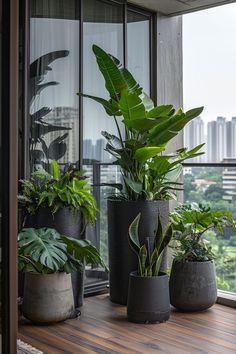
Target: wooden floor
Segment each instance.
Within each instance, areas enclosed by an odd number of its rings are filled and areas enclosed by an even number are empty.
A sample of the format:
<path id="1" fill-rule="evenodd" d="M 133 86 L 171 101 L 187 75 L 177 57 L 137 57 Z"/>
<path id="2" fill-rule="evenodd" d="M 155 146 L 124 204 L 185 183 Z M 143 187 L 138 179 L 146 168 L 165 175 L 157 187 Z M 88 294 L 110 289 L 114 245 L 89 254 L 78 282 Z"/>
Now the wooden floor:
<path id="1" fill-rule="evenodd" d="M 69 320 L 63 323 L 51 326 L 34 326 L 28 323 L 22 323 L 19 328 L 19 338 L 24 341 L 34 346 L 48 354 L 55 354 L 64 353 L 68 354 L 93 353 L 108 354 L 148 353 L 193 354 L 197 353 L 202 354 L 212 353 L 231 354 L 236 353 L 236 309 L 231 308 L 220 305 L 216 305 L 210 310 L 200 313 L 182 313 L 173 311 L 168 322 L 160 324 L 137 324 L 129 323 L 126 319 L 126 307 L 113 304 L 109 301 L 108 295 L 102 295 L 100 296 L 87 298 L 82 309 L 82 314 L 80 319 Z"/>

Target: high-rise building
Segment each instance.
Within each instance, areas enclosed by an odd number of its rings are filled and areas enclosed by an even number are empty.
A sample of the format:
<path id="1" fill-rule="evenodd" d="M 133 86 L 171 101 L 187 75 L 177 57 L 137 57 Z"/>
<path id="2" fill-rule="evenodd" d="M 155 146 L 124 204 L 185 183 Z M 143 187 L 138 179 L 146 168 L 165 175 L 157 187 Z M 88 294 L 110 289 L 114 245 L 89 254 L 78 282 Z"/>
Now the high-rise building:
<path id="1" fill-rule="evenodd" d="M 188 149 L 192 149 L 198 145 L 203 143 L 205 142 L 204 129 L 204 123 L 200 116 L 188 123 L 185 129 L 184 135 L 185 139 L 185 145 Z M 190 162 L 195 162 L 199 163 L 201 162 L 205 162 L 205 155 L 202 155 L 190 160 L 192 161 Z M 200 151 L 204 151 L 204 147 L 203 149 Z"/>
<path id="2" fill-rule="evenodd" d="M 231 158 L 235 158 L 236 156 L 236 117 L 232 117 L 232 120 L 227 122 L 227 153 L 226 157 Z"/>
<path id="3" fill-rule="evenodd" d="M 227 128 L 226 119 L 223 117 L 216 117 L 218 118 L 214 121 L 208 122 L 207 129 L 207 161 L 210 162 L 222 162 L 222 161 L 227 155 Z"/>

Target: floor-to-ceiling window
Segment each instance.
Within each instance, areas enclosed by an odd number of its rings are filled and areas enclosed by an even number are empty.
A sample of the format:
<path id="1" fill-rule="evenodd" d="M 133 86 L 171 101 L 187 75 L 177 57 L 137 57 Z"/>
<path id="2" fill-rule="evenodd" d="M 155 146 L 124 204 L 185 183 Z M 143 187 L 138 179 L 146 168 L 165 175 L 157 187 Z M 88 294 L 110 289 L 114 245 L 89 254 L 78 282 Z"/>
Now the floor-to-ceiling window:
<path id="1" fill-rule="evenodd" d="M 184 201 L 205 203 L 217 209 L 230 210 L 236 219 L 236 118 L 235 91 L 236 69 L 236 52 L 234 44 L 236 29 L 235 21 L 236 11 L 236 4 L 231 4 L 217 8 L 187 15 L 183 18 L 184 104 L 186 109 L 196 106 L 205 106 L 202 115 L 190 123 L 185 130 L 185 145 L 190 148 L 199 144 L 205 142 L 205 154 L 198 157 L 185 165 L 184 174 Z M 222 235 L 213 230 L 208 232 L 206 237 L 212 245 L 216 256 L 215 260 L 217 276 L 218 288 L 227 292 L 236 293 L 236 230 L 226 229 Z"/>
<path id="2" fill-rule="evenodd" d="M 115 125 L 114 120 L 107 116 L 100 105 L 88 99 L 83 99 L 75 93 L 80 92 L 106 98 L 106 92 L 103 78 L 99 71 L 91 45 L 96 44 L 114 56 L 133 73 L 138 82 L 142 85 L 147 93 L 153 95 L 151 55 L 154 51 L 151 37 L 153 21 L 153 14 L 127 4 L 124 0 L 29 0 L 29 11 L 30 15 L 28 31 L 30 42 L 28 62 L 30 66 L 26 93 L 28 97 L 29 104 L 24 119 L 28 129 L 29 164 L 30 170 L 43 168 L 48 170 L 51 159 L 56 159 L 62 167 L 68 163 L 76 164 L 85 170 L 93 186 L 93 192 L 97 200 L 99 211 L 95 227 L 88 227 L 86 236 L 97 246 L 106 262 L 108 262 L 107 239 L 106 203 L 108 195 L 114 191 L 114 187 L 100 186 L 109 183 L 113 185 L 120 182 L 120 173 L 112 158 L 105 150 L 105 140 L 100 132 L 106 130 L 110 133 L 115 132 Z M 95 277 L 101 272 L 91 271 L 91 278 Z"/>

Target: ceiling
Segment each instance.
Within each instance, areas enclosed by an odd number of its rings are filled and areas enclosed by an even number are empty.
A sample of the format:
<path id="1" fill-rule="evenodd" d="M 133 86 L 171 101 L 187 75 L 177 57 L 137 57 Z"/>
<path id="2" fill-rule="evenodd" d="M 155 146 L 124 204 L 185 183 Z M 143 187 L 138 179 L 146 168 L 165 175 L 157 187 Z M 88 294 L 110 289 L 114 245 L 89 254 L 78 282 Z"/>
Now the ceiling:
<path id="1" fill-rule="evenodd" d="M 227 1 L 223 0 L 129 0 L 129 2 L 149 9 L 163 13 L 163 14 L 172 16 L 195 11 L 212 7 L 220 5 L 223 5 L 231 3 L 236 2 L 236 0 L 231 0 Z"/>

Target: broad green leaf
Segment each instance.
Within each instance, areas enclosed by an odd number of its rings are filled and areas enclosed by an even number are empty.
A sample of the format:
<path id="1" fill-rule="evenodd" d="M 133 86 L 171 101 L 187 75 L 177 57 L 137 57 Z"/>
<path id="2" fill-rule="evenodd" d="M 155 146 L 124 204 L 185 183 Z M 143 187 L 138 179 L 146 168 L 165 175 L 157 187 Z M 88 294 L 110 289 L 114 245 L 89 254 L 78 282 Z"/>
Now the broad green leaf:
<path id="1" fill-rule="evenodd" d="M 129 92 L 128 90 L 123 90 L 121 94 L 121 97 L 119 103 L 119 107 L 121 112 L 124 117 L 124 120 L 131 120 L 136 119 L 145 118 L 146 116 L 145 108 L 142 102 L 142 101 L 137 94 Z"/>
<path id="2" fill-rule="evenodd" d="M 108 269 L 100 255 L 97 249 L 93 246 L 89 240 L 80 240 L 62 235 L 61 238 L 65 243 L 67 245 L 68 251 L 70 254 L 75 256 L 75 258 L 83 263 L 94 265 L 100 265 L 107 270 L 109 270 Z"/>
<path id="3" fill-rule="evenodd" d="M 138 181 L 137 182 L 132 180 L 131 179 L 124 176 L 124 180 L 127 185 L 136 193 L 139 194 L 142 190 L 142 183 Z"/>
<path id="4" fill-rule="evenodd" d="M 67 260 L 67 250 L 66 246 L 62 241 L 59 235 L 56 230 L 48 228 L 32 229 L 34 228 L 25 228 L 19 233 L 18 238 L 18 244 L 21 249 L 21 254 L 26 256 L 30 256 L 34 262 L 37 262 L 50 269 L 55 272 L 60 270 L 64 265 Z"/>
<path id="5" fill-rule="evenodd" d="M 120 69 L 120 70 L 123 76 L 129 90 L 129 91 L 134 93 L 138 95 L 140 95 L 142 92 L 142 88 L 136 81 L 132 75 L 126 68 L 125 68 Z"/>
<path id="6" fill-rule="evenodd" d="M 119 110 L 119 109 L 115 103 L 111 103 L 111 101 L 106 100 L 102 98 L 90 95 L 88 95 L 81 93 L 77 93 L 77 95 L 87 98 L 89 98 L 101 104 L 104 108 L 106 112 L 109 116 L 117 116 L 121 115 L 121 112 Z"/>
<path id="7" fill-rule="evenodd" d="M 147 113 L 147 117 L 150 118 L 156 118 L 163 117 L 168 118 L 168 114 L 172 111 L 173 107 L 173 105 L 161 105 L 153 108 L 149 111 Z"/>
<path id="8" fill-rule="evenodd" d="M 127 127 L 131 129 L 133 129 L 141 133 L 147 132 L 148 131 L 152 129 L 166 119 L 166 118 L 151 119 L 149 118 L 140 118 L 136 119 L 125 119 L 124 122 Z"/>
<path id="9" fill-rule="evenodd" d="M 165 150 L 165 148 L 163 147 L 142 147 L 144 148 L 137 149 L 135 153 L 134 158 L 140 162 L 141 163 L 143 163 L 157 155 L 159 153 Z"/>
<path id="10" fill-rule="evenodd" d="M 178 134 L 178 132 L 182 130 L 186 124 L 201 113 L 204 107 L 200 107 L 187 112 L 186 114 L 184 113 L 177 115 L 175 115 L 169 118 L 164 122 L 160 124 L 151 130 L 149 138 L 150 143 L 157 145 L 165 144 L 167 143 Z"/>
<path id="11" fill-rule="evenodd" d="M 122 90 L 127 89 L 127 84 L 119 68 L 118 67 L 118 61 L 116 61 L 108 54 L 101 48 L 95 45 L 94 44 L 92 48 L 96 58 L 97 62 L 100 70 L 104 78 L 105 82 L 106 89 L 107 89 L 109 93 L 111 98 L 118 102 L 120 94 Z"/>

